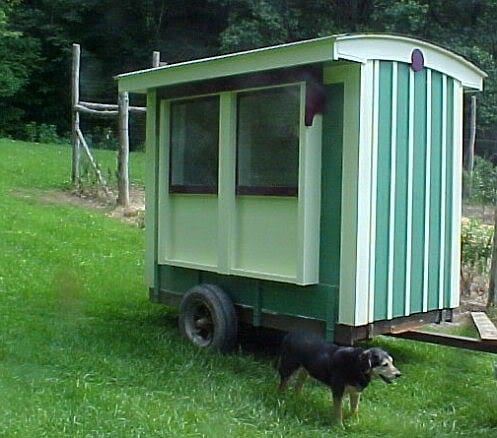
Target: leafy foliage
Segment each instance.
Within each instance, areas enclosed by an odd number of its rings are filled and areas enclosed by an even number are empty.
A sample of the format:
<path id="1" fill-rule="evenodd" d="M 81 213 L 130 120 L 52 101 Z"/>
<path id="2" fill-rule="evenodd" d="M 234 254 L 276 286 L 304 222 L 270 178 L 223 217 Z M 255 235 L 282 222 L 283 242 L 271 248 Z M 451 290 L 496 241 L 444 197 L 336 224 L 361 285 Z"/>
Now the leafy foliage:
<path id="1" fill-rule="evenodd" d="M 497 201 L 497 171 L 492 162 L 476 155 L 474 165 L 472 186 L 473 185 L 473 200 L 482 204 L 483 205 L 495 205 Z"/>
<path id="2" fill-rule="evenodd" d="M 492 251 L 492 240 L 494 231 L 492 226 L 485 225 L 475 218 L 463 221 L 461 233 L 462 264 L 474 267 L 480 272 L 486 272 Z"/>
<path id="3" fill-rule="evenodd" d="M 464 171 L 463 178 L 463 183 L 465 187 L 465 193 L 466 201 L 472 203 L 480 204 L 484 210 L 488 206 L 494 206 L 497 202 L 497 169 L 491 161 L 479 156 L 475 156 L 473 172 Z"/>
<path id="4" fill-rule="evenodd" d="M 82 96 L 96 101 L 116 102 L 116 90 L 112 75 L 150 66 L 152 50 L 162 51 L 164 61 L 173 62 L 238 50 L 343 32 L 397 32 L 427 39 L 461 53 L 490 73 L 478 106 L 480 126 L 493 127 L 497 121 L 497 37 L 493 28 L 497 18 L 497 3 L 493 1 L 441 0 L 208 0 L 201 2 L 184 2 L 180 0 L 146 0 L 138 2 L 129 0 L 0 0 L 0 99 L 0 132 L 17 135 L 15 124 L 31 121 L 56 125 L 59 132 L 68 131 L 70 118 L 70 70 L 71 44 L 76 41 L 83 46 L 83 71 Z"/>
<path id="5" fill-rule="evenodd" d="M 473 218 L 468 220 L 463 220 L 461 231 L 461 267 L 460 276 L 461 294 L 469 296 L 474 292 L 481 295 L 487 290 L 488 273 L 489 273 L 493 242 L 494 227 L 484 224 L 478 219 Z"/>

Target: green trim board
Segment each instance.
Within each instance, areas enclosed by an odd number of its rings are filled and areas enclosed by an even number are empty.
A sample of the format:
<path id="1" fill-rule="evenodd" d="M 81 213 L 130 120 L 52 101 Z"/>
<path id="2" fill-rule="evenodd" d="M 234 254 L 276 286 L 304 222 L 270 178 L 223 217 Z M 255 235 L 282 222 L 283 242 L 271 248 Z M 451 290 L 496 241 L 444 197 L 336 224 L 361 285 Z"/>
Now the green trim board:
<path id="1" fill-rule="evenodd" d="M 335 298 L 338 293 L 337 287 L 324 284 L 318 284 L 304 287 L 281 282 L 252 278 L 244 276 L 226 275 L 208 271 L 202 271 L 174 266 L 160 265 L 160 281 L 164 286 L 163 291 L 177 291 L 181 293 L 200 283 L 207 283 L 216 284 L 229 294 L 233 302 L 243 307 L 253 308 L 254 314 L 253 325 L 258 326 L 260 321 L 256 314 L 276 314 L 294 316 L 325 321 L 326 325 L 330 327 L 330 339 L 333 339 L 332 333 L 336 321 L 337 305 Z"/>
<path id="2" fill-rule="evenodd" d="M 344 139 L 344 83 L 337 82 L 326 85 L 325 90 L 328 103 L 328 110 L 323 116 L 322 147 L 321 219 L 320 230 L 320 283 L 338 286 L 340 282 L 341 226 L 342 208 L 342 163 Z"/>
<path id="3" fill-rule="evenodd" d="M 339 309 L 338 322 L 344 324 L 355 325 L 357 254 L 358 238 L 357 234 L 358 220 L 358 205 L 357 201 L 358 191 L 359 128 L 360 110 L 360 80 L 361 70 L 358 64 L 342 65 L 325 68 L 323 80 L 325 85 L 340 85 L 343 89 L 343 116 L 341 128 L 342 132 L 343 153 L 341 157 L 342 177 L 340 190 L 341 194 L 341 201 L 339 274 Z"/>
<path id="4" fill-rule="evenodd" d="M 147 203 L 147 207 L 145 211 L 145 243 L 146 247 L 145 258 L 145 272 L 144 276 L 145 284 L 150 287 L 154 287 L 159 284 L 156 276 L 158 235 L 157 234 L 157 215 L 158 207 L 156 203 L 158 196 L 157 197 L 158 184 L 157 180 L 159 161 L 158 157 L 157 132 L 157 127 L 156 94 L 154 90 L 150 90 L 147 94 L 146 136 L 145 185 Z"/>

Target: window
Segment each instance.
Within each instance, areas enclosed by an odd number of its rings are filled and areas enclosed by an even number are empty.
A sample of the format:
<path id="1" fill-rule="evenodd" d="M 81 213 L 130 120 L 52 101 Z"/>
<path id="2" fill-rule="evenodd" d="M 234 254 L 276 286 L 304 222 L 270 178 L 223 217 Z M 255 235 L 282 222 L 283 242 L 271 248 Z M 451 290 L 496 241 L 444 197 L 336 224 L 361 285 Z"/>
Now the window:
<path id="1" fill-rule="evenodd" d="M 276 88 L 239 93 L 237 100 L 237 194 L 296 196 L 298 191 L 298 181 L 300 114 L 300 86 L 287 86 Z"/>
<path id="2" fill-rule="evenodd" d="M 218 154 L 219 132 L 219 96 L 176 101 L 172 102 L 170 109 L 171 114 L 170 167 L 170 193 L 217 193 L 218 179 Z"/>

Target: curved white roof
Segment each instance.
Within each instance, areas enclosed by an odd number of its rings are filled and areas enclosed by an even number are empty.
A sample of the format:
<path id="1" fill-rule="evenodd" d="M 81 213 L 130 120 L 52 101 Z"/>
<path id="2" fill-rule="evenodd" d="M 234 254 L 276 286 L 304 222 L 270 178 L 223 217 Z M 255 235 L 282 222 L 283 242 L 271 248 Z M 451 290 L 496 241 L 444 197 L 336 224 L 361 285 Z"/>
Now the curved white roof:
<path id="1" fill-rule="evenodd" d="M 139 92 L 146 92 L 147 89 L 217 78 L 301 65 L 343 60 L 362 63 L 372 60 L 387 60 L 411 63 L 412 50 L 419 49 L 423 54 L 425 66 L 448 75 L 461 82 L 464 87 L 479 90 L 483 88 L 483 80 L 487 75 L 483 71 L 461 56 L 441 47 L 425 41 L 403 36 L 390 34 L 343 34 L 307 40 L 189 61 L 128 73 L 117 76 L 120 91 Z"/>

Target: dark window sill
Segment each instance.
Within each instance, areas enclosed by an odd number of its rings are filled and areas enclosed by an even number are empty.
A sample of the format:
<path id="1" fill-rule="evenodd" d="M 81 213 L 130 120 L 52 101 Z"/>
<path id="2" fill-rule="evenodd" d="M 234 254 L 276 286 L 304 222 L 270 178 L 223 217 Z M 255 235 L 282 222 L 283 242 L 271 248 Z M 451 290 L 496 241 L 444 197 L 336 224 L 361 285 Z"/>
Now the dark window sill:
<path id="1" fill-rule="evenodd" d="M 217 186 L 212 186 L 190 185 L 170 185 L 169 189 L 169 193 L 174 194 L 174 193 L 181 194 L 212 194 L 217 195 L 218 191 Z"/>
<path id="2" fill-rule="evenodd" d="M 278 186 L 237 186 L 236 193 L 238 195 L 248 195 L 271 196 L 291 196 L 295 197 L 298 196 L 298 187 Z"/>

